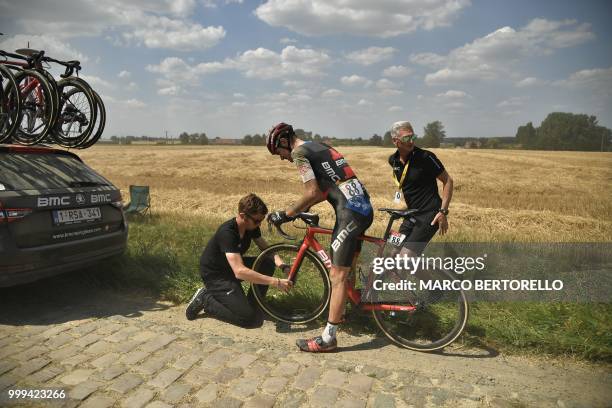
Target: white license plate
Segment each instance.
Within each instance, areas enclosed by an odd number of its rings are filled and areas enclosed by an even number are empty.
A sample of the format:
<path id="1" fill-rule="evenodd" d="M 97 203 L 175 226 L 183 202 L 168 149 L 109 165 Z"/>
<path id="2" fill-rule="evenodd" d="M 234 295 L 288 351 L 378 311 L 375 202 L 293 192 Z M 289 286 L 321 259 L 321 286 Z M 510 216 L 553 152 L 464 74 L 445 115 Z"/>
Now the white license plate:
<path id="1" fill-rule="evenodd" d="M 81 208 L 65 210 L 53 210 L 53 216 L 54 224 L 59 225 L 63 224 L 67 224 L 78 223 L 86 221 L 93 221 L 98 220 L 102 218 L 100 208 L 98 207 L 94 207 L 90 208 Z"/>

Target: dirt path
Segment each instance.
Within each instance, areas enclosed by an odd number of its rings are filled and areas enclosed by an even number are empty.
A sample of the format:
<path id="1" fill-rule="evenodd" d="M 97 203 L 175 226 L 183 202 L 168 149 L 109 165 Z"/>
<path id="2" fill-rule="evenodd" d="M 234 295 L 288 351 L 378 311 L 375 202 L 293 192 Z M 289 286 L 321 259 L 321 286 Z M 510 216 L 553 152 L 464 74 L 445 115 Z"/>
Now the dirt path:
<path id="1" fill-rule="evenodd" d="M 345 406 L 349 407 L 470 406 L 605 407 L 612 401 L 612 371 L 609 366 L 582 364 L 564 360 L 527 358 L 498 355 L 492 350 L 450 349 L 441 354 L 423 354 L 397 348 L 381 337 L 340 333 L 341 349 L 336 353 L 313 355 L 297 352 L 294 343 L 296 338 L 318 333 L 321 328 L 289 328 L 266 320 L 261 328 L 245 330 L 205 317 L 189 322 L 184 319 L 184 308 L 135 295 L 128 296 L 82 288 L 46 293 L 44 285 L 30 286 L 14 290 L 0 289 L 0 406 L 16 403 L 8 398 L 8 389 L 65 389 L 67 399 L 46 401 L 48 405 L 100 407 L 121 406 L 137 407 L 196 406 Z M 40 406 L 41 402 L 29 399 L 18 402 L 23 405 Z"/>

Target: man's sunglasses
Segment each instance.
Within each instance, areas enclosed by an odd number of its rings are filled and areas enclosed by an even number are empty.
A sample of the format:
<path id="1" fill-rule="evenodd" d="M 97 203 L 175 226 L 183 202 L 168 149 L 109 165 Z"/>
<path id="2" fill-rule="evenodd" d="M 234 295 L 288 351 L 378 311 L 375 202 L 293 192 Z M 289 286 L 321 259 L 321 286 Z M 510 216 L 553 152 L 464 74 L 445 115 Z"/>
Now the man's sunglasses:
<path id="1" fill-rule="evenodd" d="M 406 135 L 399 138 L 397 139 L 403 143 L 407 143 L 413 141 L 417 138 L 417 135 L 413 134 L 414 135 Z"/>
<path id="2" fill-rule="evenodd" d="M 245 213 L 246 216 L 250 219 L 257 225 L 261 224 L 265 219 L 265 217 L 264 215 L 261 219 L 257 218 L 254 217 L 249 214 Z"/>

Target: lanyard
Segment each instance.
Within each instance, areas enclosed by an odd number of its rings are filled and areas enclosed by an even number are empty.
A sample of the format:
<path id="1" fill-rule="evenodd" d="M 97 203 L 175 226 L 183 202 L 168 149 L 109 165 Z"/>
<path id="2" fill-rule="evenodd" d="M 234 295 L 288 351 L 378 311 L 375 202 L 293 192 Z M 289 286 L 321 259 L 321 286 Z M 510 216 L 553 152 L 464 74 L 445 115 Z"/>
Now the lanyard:
<path id="1" fill-rule="evenodd" d="M 401 189 L 409 168 L 410 162 L 408 159 L 404 167 L 404 171 L 403 172 L 400 180 L 399 181 L 393 172 L 393 178 L 399 189 Z"/>

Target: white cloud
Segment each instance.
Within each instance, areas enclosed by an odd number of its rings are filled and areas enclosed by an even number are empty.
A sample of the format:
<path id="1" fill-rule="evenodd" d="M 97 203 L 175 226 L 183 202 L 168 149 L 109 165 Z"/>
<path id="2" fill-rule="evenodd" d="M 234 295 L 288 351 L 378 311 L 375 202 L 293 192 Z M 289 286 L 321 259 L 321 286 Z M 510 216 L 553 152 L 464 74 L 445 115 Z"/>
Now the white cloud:
<path id="1" fill-rule="evenodd" d="M 388 79 L 384 78 L 379 80 L 376 83 L 376 87 L 379 89 L 394 89 L 398 88 L 403 84 L 398 84 L 391 81 Z"/>
<path id="2" fill-rule="evenodd" d="M 511 97 L 502 101 L 497 104 L 497 107 L 504 108 L 514 108 L 523 107 L 530 98 L 528 97 Z"/>
<path id="3" fill-rule="evenodd" d="M 9 51 L 13 51 L 20 48 L 26 48 L 28 42 L 30 48 L 41 50 L 45 50 L 47 56 L 60 60 L 79 60 L 81 63 L 89 61 L 88 57 L 75 49 L 72 45 L 65 41 L 50 35 L 25 35 L 20 34 L 7 38 L 0 42 L 0 48 Z"/>
<path id="4" fill-rule="evenodd" d="M 445 57 L 435 53 L 427 52 L 422 53 L 410 54 L 410 61 L 416 64 L 433 67 L 440 67 L 445 63 L 446 59 Z"/>
<path id="5" fill-rule="evenodd" d="M 308 1 L 298 0 L 268 0 L 256 9 L 255 13 L 260 19 L 273 26 L 281 26 L 302 34 L 315 36 L 342 33 L 346 34 L 385 37 L 391 37 L 412 32 L 418 29 L 430 30 L 442 26 L 449 26 L 460 10 L 470 5 L 470 0 L 411 0 L 375 1 L 317 0 Z"/>
<path id="6" fill-rule="evenodd" d="M 149 48 L 166 48 L 178 50 L 197 50 L 212 47 L 225 37 L 226 33 L 223 27 L 205 27 L 187 18 L 194 13 L 197 4 L 195 0 L 135 0 L 128 2 L 120 0 L 90 0 L 84 1 L 56 0 L 52 2 L 43 2 L 32 0 L 21 0 L 20 2 L 3 3 L 3 17 L 13 19 L 23 34 L 57 38 L 78 38 L 86 36 L 100 36 L 104 33 L 113 43 L 127 45 L 132 44 L 143 45 Z"/>
<path id="7" fill-rule="evenodd" d="M 412 69 L 408 67 L 404 66 L 398 66 L 394 65 L 387 68 L 383 71 L 383 76 L 390 77 L 405 77 L 411 74 L 412 73 Z"/>
<path id="8" fill-rule="evenodd" d="M 390 59 L 396 51 L 393 47 L 371 47 L 353 52 L 347 54 L 346 57 L 349 61 L 362 65 L 366 66 L 374 64 Z"/>
<path id="9" fill-rule="evenodd" d="M 353 74 L 355 75 L 341 77 L 341 83 L 348 86 L 362 85 L 365 87 L 369 87 L 372 83 L 372 81 L 364 77 L 357 75 Z"/>
<path id="10" fill-rule="evenodd" d="M 515 86 L 519 88 L 527 87 L 531 87 L 535 86 L 544 85 L 548 83 L 548 81 L 543 80 L 533 77 L 527 77 L 515 83 Z"/>
<path id="11" fill-rule="evenodd" d="M 481 80 L 494 79 L 503 76 L 509 76 L 513 71 L 514 64 L 524 59 L 553 53 L 555 49 L 568 47 L 582 43 L 595 37 L 588 24 L 579 24 L 574 20 L 552 21 L 541 19 L 534 19 L 526 26 L 518 30 L 506 26 L 459 48 L 454 49 L 444 58 L 446 66 L 436 72 L 426 75 L 425 82 L 429 85 L 437 85 L 458 82 L 468 80 Z"/>
<path id="12" fill-rule="evenodd" d="M 567 79 L 554 82 L 554 85 L 572 88 L 584 88 L 608 94 L 612 93 L 612 67 L 608 68 L 600 68 L 580 70 L 571 74 Z"/>
<path id="13" fill-rule="evenodd" d="M 331 98 L 340 96 L 344 94 L 342 91 L 337 89 L 332 88 L 325 91 L 321 94 L 322 97 L 327 98 Z"/>
<path id="14" fill-rule="evenodd" d="M 392 106 L 388 108 L 388 111 L 393 112 L 399 112 L 403 110 L 404 110 L 404 108 L 400 106 Z"/>
<path id="15" fill-rule="evenodd" d="M 357 105 L 362 106 L 372 106 L 373 104 L 373 103 L 365 99 L 360 99 L 357 104 Z"/>
<path id="16" fill-rule="evenodd" d="M 234 92 L 233 97 L 239 99 L 243 99 L 247 97 L 244 94 L 240 93 L 235 93 Z"/>
<path id="17" fill-rule="evenodd" d="M 291 76 L 316 77 L 323 75 L 323 69 L 330 63 L 330 57 L 324 52 L 311 49 L 301 49 L 294 46 L 287 46 L 282 50 L 280 54 L 264 48 L 258 48 L 254 50 L 249 50 L 240 55 L 231 62 L 233 67 L 243 72 L 245 76 L 250 78 L 269 79 Z"/>
<path id="18" fill-rule="evenodd" d="M 447 92 L 435 95 L 439 98 L 450 99 L 461 99 L 470 97 L 466 92 L 455 90 L 448 90 Z"/>
<path id="19" fill-rule="evenodd" d="M 182 90 L 179 86 L 175 85 L 170 86 L 158 89 L 157 94 L 162 95 L 175 96 L 180 94 L 184 92 Z"/>
<path id="20" fill-rule="evenodd" d="M 93 89 L 100 87 L 111 89 L 115 87 L 113 84 L 97 76 L 89 75 L 80 75 L 81 78 L 91 85 Z"/>
<path id="21" fill-rule="evenodd" d="M 297 43 L 297 40 L 291 38 L 285 37 L 284 37 L 279 40 L 280 43 L 285 45 L 286 44 L 292 44 Z"/>
<path id="22" fill-rule="evenodd" d="M 140 109 L 145 107 L 148 105 L 142 101 L 132 98 L 134 99 L 129 99 L 122 102 L 125 105 L 130 108 Z"/>
<path id="23" fill-rule="evenodd" d="M 122 70 L 117 76 L 124 79 L 126 78 L 130 78 L 131 77 L 131 73 L 130 72 L 126 70 Z"/>

